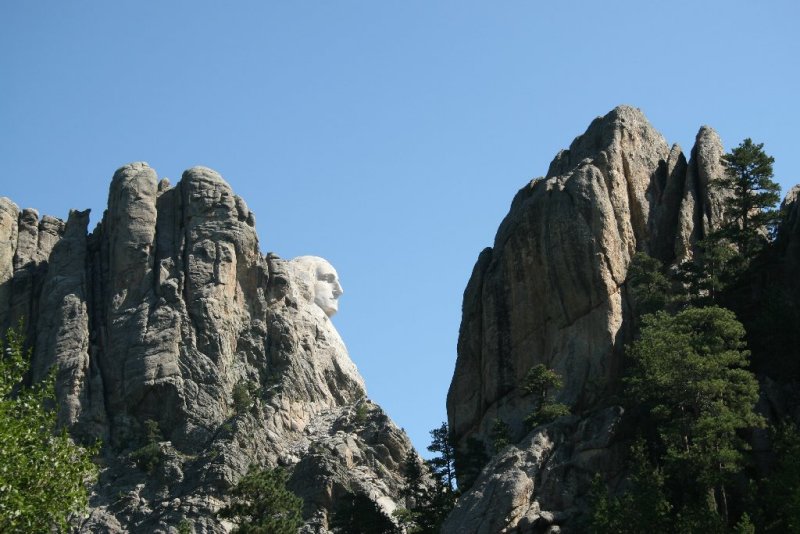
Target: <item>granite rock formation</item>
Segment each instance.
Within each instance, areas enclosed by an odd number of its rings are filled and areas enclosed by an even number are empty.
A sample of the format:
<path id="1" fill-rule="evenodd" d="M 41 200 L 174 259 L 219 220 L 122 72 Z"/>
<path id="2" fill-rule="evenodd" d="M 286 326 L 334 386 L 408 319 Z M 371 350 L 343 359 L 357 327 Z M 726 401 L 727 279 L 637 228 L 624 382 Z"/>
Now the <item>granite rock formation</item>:
<path id="1" fill-rule="evenodd" d="M 213 515 L 225 502 L 224 494 L 253 464 L 288 467 L 292 473 L 290 485 L 304 500 L 305 532 L 324 532 L 338 499 L 349 492 L 365 493 L 389 514 L 401 499 L 401 464 L 412 447 L 407 437 L 366 395 L 365 385 L 329 317 L 315 304 L 302 269 L 292 262 L 260 253 L 253 214 L 218 173 L 203 167 L 191 168 L 174 188 L 143 162 L 119 168 L 111 182 L 108 207 L 95 231 L 87 233 L 90 213 L 73 211 L 66 222 L 18 208 L 9 199 L 0 199 L 0 327 L 7 328 L 22 319 L 33 351 L 32 378 L 36 380 L 57 366 L 56 386 L 61 420 L 77 440 L 104 442 L 103 469 L 91 498 L 90 516 L 80 527 L 83 532 L 171 532 L 185 519 L 199 532 L 225 532 L 230 526 Z M 148 420 L 158 423 L 158 462 L 149 475 L 136 466 L 133 453 L 147 442 L 145 427 Z"/>
<path id="2" fill-rule="evenodd" d="M 614 478 L 622 453 L 614 437 L 620 430 L 622 408 L 600 403 L 619 386 L 624 344 L 631 340 L 632 303 L 626 288 L 627 269 L 633 255 L 641 250 L 669 265 L 691 258 L 697 242 L 721 221 L 724 197 L 709 184 L 723 175 L 719 160 L 724 151 L 719 137 L 711 128 L 701 127 L 688 160 L 678 145 L 670 146 L 638 109 L 622 106 L 594 120 L 583 135 L 555 157 L 545 177 L 534 180 L 519 191 L 497 233 L 494 246 L 481 252 L 464 294 L 462 322 L 458 342 L 458 358 L 447 401 L 449 423 L 458 449 L 465 452 L 471 439 L 489 444 L 492 425 L 498 419 L 509 426 L 514 444 L 494 457 L 448 519 L 444 532 L 553 532 L 568 528 L 583 508 L 593 473 L 601 471 Z M 527 372 L 538 363 L 556 370 L 565 381 L 555 400 L 569 405 L 573 414 L 528 432 L 523 421 L 538 401 L 520 387 Z"/>

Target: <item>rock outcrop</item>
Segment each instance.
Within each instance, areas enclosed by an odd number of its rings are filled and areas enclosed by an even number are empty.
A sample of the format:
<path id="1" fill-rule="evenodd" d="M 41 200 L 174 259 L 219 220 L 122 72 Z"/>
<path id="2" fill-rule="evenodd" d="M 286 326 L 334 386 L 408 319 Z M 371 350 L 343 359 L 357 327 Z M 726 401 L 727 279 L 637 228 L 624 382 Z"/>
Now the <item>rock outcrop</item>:
<path id="1" fill-rule="evenodd" d="M 329 317 L 314 302 L 304 270 L 295 262 L 260 254 L 253 213 L 216 172 L 202 167 L 191 168 L 174 188 L 143 162 L 119 168 L 110 185 L 108 208 L 96 229 L 88 235 L 89 212 L 71 212 L 67 222 L 17 208 L 9 199 L 0 199 L 0 325 L 5 329 L 23 319 L 33 351 L 32 379 L 39 379 L 55 366 L 60 419 L 80 441 L 102 440 L 104 468 L 91 498 L 91 513 L 80 529 L 107 532 L 169 532 L 183 520 L 191 521 L 196 532 L 224 532 L 230 527 L 214 516 L 225 503 L 225 493 L 251 466 L 284 466 L 291 470 L 290 486 L 305 499 L 306 532 L 324 532 L 339 498 L 349 493 L 364 493 L 390 514 L 401 500 L 403 459 L 413 449 L 407 437 L 366 395 L 365 385 Z M 158 423 L 160 453 L 152 474 L 138 469 L 131 453 L 145 445 L 147 421 Z"/>
<path id="2" fill-rule="evenodd" d="M 519 443 L 496 456 L 450 516 L 444 532 L 463 532 L 467 525 L 482 525 L 472 532 L 539 532 L 569 526 L 588 490 L 595 466 L 612 472 L 619 455 L 612 438 L 619 426 L 622 409 L 597 405 L 619 384 L 624 343 L 631 339 L 631 303 L 626 287 L 627 269 L 633 255 L 640 250 L 670 265 L 692 257 L 694 245 L 721 221 L 723 199 L 711 183 L 723 174 L 719 159 L 724 152 L 719 136 L 709 127 L 700 128 L 689 162 L 677 145 L 669 146 L 638 109 L 622 106 L 593 121 L 585 133 L 554 158 L 546 177 L 534 180 L 518 192 L 492 246 L 480 254 L 465 292 L 457 362 L 447 401 L 449 423 L 458 449 L 465 453 L 470 439 L 489 444 L 492 425 L 498 419 L 509 426 L 513 441 Z M 574 415 L 528 433 L 523 421 L 538 401 L 520 387 L 526 374 L 537 363 L 555 369 L 565 380 L 556 400 L 570 406 Z"/>

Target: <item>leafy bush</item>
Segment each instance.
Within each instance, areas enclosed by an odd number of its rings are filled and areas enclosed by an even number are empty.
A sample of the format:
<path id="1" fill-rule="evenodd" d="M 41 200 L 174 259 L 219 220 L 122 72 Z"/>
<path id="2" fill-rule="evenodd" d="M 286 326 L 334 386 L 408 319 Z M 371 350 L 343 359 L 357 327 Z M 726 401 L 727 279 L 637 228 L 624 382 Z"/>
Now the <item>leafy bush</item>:
<path id="1" fill-rule="evenodd" d="M 0 532 L 50 532 L 54 530 L 67 531 L 70 516 L 83 512 L 88 504 L 87 485 L 96 478 L 97 468 L 90 459 L 99 450 L 99 445 L 87 448 L 76 446 L 64 430 L 56 431 L 56 412 L 49 408 L 55 400 L 55 370 L 40 384 L 30 387 L 22 384 L 23 377 L 29 365 L 30 351 L 24 352 L 21 324 L 18 330 L 9 330 L 0 358 Z"/>

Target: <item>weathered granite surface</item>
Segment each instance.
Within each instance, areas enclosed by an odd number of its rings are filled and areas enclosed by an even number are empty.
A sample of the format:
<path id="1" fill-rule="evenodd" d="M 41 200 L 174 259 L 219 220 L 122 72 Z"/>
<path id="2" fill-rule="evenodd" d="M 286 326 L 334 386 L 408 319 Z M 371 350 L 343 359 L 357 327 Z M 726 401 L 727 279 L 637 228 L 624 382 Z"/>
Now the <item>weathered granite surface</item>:
<path id="1" fill-rule="evenodd" d="M 481 252 L 465 291 L 457 361 L 447 400 L 449 422 L 458 448 L 465 452 L 470 437 L 489 444 L 492 424 L 498 419 L 509 425 L 515 446 L 495 457 L 469 492 L 463 496 L 445 526 L 445 532 L 463 532 L 471 524 L 474 532 L 553 532 L 570 528 L 597 469 L 611 477 L 618 468 L 619 452 L 610 438 L 621 421 L 621 408 L 597 404 L 618 388 L 624 347 L 631 337 L 631 303 L 625 283 L 629 261 L 640 250 L 671 265 L 692 257 L 694 245 L 722 220 L 722 197 L 710 184 L 724 173 L 719 158 L 724 152 L 719 136 L 709 127 L 701 127 L 688 163 L 679 146 L 669 146 L 638 109 L 622 105 L 591 123 L 587 130 L 553 160 L 546 176 L 532 181 L 517 193 L 491 247 Z M 569 405 L 574 415 L 528 433 L 523 421 L 538 401 L 521 387 L 525 374 L 538 363 L 555 369 L 565 381 L 555 400 Z"/>
<path id="2" fill-rule="evenodd" d="M 346 492 L 364 492 L 390 514 L 402 499 L 402 462 L 412 447 L 407 437 L 366 395 L 365 384 L 328 315 L 342 290 L 329 290 L 323 312 L 305 261 L 288 261 L 260 254 L 254 215 L 217 172 L 203 167 L 190 168 L 173 188 L 145 163 L 132 163 L 117 170 L 110 185 L 108 208 L 96 229 L 88 235 L 89 212 L 72 211 L 67 222 L 17 208 L 9 199 L 0 199 L 0 326 L 4 329 L 23 319 L 33 348 L 33 379 L 40 378 L 56 365 L 60 419 L 79 441 L 103 440 L 103 470 L 91 498 L 91 516 L 80 526 L 83 532 L 172 532 L 186 518 L 197 532 L 224 532 L 231 526 L 215 518 L 214 512 L 224 505 L 224 494 L 253 464 L 288 467 L 292 472 L 291 487 L 305 499 L 306 532 L 326 532 L 328 515 Z M 144 423 L 155 420 L 161 435 L 161 459 L 150 475 L 138 468 L 130 455 L 146 443 Z M 233 403 L 235 389 L 249 392 L 237 408 Z"/>
<path id="3" fill-rule="evenodd" d="M 693 244 L 719 216 L 719 200 L 707 185 L 720 171 L 718 156 L 724 153 L 719 138 L 709 127 L 701 128 L 692 160 L 687 163 L 678 146 L 670 147 L 637 109 L 623 106 L 592 122 L 586 132 L 556 156 L 546 177 L 534 180 L 518 192 L 498 231 L 494 246 L 481 252 L 465 293 L 456 367 L 448 398 L 450 424 L 459 442 L 471 435 L 486 436 L 488 422 L 500 417 L 520 431 L 522 414 L 528 411 L 531 402 L 517 386 L 531 366 L 542 363 L 555 369 L 566 379 L 559 400 L 576 407 L 589 406 L 618 376 L 620 350 L 626 339 L 625 319 L 630 309 L 625 287 L 628 262 L 635 252 L 644 251 L 668 263 L 691 256 Z"/>

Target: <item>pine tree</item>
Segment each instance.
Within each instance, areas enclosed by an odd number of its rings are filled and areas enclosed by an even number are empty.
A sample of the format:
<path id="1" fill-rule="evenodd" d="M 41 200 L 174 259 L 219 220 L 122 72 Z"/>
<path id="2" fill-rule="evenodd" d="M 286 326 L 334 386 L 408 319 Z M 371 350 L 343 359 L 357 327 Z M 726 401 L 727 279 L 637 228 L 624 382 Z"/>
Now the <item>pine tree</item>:
<path id="1" fill-rule="evenodd" d="M 258 469 L 251 467 L 249 471 L 230 492 L 233 501 L 219 512 L 219 516 L 231 520 L 238 525 L 233 532 L 240 534 L 295 534 L 302 523 L 301 513 L 303 500 L 287 489 L 288 473 L 281 468 L 269 469 Z"/>
<path id="2" fill-rule="evenodd" d="M 530 369 L 523 380 L 522 386 L 523 392 L 536 396 L 536 408 L 526 417 L 525 422 L 529 429 L 549 422 L 559 417 L 570 413 L 569 407 L 565 404 L 553 402 L 550 397 L 551 391 L 562 387 L 563 383 L 561 376 L 552 369 L 548 368 L 542 364 L 537 364 Z"/>
<path id="3" fill-rule="evenodd" d="M 628 478 L 629 489 L 617 497 L 610 496 L 603 484 L 599 475 L 595 478 L 590 496 L 591 506 L 590 531 L 597 534 L 635 534 L 646 532 L 657 534 L 674 532 L 674 523 L 670 515 L 671 507 L 665 493 L 663 472 L 648 460 L 646 446 L 643 439 L 635 443 L 631 450 L 631 474 Z"/>
<path id="4" fill-rule="evenodd" d="M 637 252 L 631 259 L 628 269 L 626 280 L 629 294 L 632 296 L 637 316 L 664 310 L 671 301 L 671 285 L 664 271 L 662 263 L 643 252 Z"/>
<path id="5" fill-rule="evenodd" d="M 786 421 L 773 430 L 772 440 L 775 462 L 769 476 L 762 481 L 758 495 L 763 511 L 764 520 L 763 531 L 768 532 L 779 532 L 796 533 L 800 532 L 800 431 L 793 423 Z"/>
<path id="6" fill-rule="evenodd" d="M 444 487 L 450 492 L 454 491 L 456 479 L 454 466 L 455 460 L 455 453 L 451 435 L 448 426 L 446 422 L 442 422 L 439 427 L 430 431 L 432 441 L 426 450 L 438 454 L 430 459 L 428 463 L 435 477 L 439 479 Z"/>
<path id="7" fill-rule="evenodd" d="M 466 439 L 463 449 L 455 449 L 455 471 L 458 476 L 459 485 L 458 488 L 460 493 L 467 491 L 474 483 L 483 468 L 487 463 L 489 458 L 486 452 L 486 444 L 472 435 Z"/>
<path id="8" fill-rule="evenodd" d="M 741 257 L 747 262 L 759 252 L 768 238 L 777 218 L 775 207 L 779 200 L 780 186 L 772 180 L 774 158 L 766 154 L 763 149 L 763 143 L 757 144 L 747 137 L 738 147 L 721 157 L 721 162 L 725 169 L 725 176 L 711 183 L 716 187 L 728 191 L 730 195 L 725 202 L 725 220 L 718 232 L 719 236 L 728 239 L 735 247 Z"/>
<path id="9" fill-rule="evenodd" d="M 657 425 L 663 451 L 662 458 L 667 476 L 681 489 L 677 497 L 687 503 L 714 502 L 713 510 L 706 508 L 724 524 L 728 524 L 728 510 L 726 486 L 732 475 L 743 468 L 743 453 L 749 446 L 738 434 L 743 429 L 763 426 L 763 419 L 753 410 L 758 397 L 758 383 L 747 367 L 749 354 L 744 345 L 744 328 L 731 311 L 718 307 L 689 308 L 675 315 L 662 312 L 644 317 L 640 339 L 631 346 L 628 352 L 633 364 L 631 375 L 626 379 L 632 401 L 644 407 Z M 708 518 L 711 524 L 716 520 L 701 510 L 687 510 L 695 526 Z"/>
<path id="10" fill-rule="evenodd" d="M 408 451 L 404 460 L 403 465 L 404 486 L 403 495 L 415 501 L 419 501 L 425 493 L 425 488 L 423 475 L 423 471 L 416 454 L 413 449 Z"/>
<path id="11" fill-rule="evenodd" d="M 492 424 L 492 427 L 490 432 L 490 436 L 492 447 L 494 454 L 498 454 L 503 449 L 511 443 L 511 431 L 509 425 L 500 419 L 495 419 Z"/>

